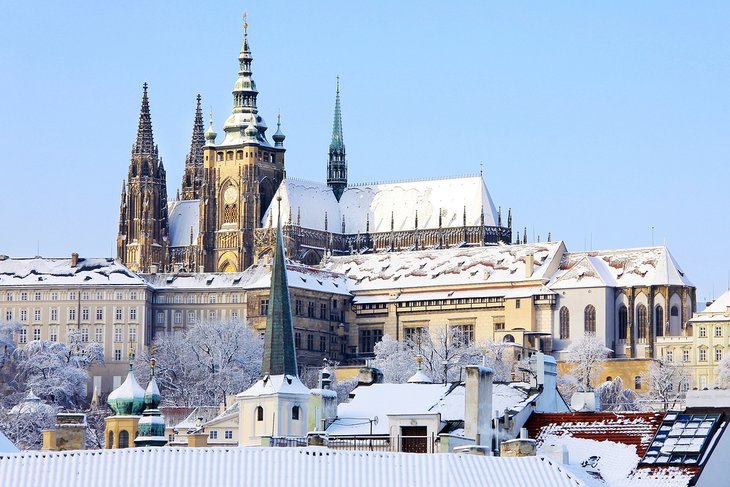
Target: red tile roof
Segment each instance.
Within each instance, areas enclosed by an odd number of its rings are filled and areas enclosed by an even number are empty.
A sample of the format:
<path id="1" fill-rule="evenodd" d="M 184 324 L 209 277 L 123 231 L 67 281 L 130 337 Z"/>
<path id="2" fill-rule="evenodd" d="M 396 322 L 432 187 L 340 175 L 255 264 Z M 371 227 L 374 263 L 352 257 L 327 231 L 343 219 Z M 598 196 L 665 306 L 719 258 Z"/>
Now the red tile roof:
<path id="1" fill-rule="evenodd" d="M 595 412 L 577 412 L 575 413 L 533 413 L 525 425 L 531 438 L 535 438 L 539 446 L 547 435 L 561 436 L 568 435 L 577 438 L 589 439 L 599 441 L 608 441 L 635 446 L 639 457 L 643 457 L 661 423 L 664 414 L 652 412 L 631 413 Z"/>

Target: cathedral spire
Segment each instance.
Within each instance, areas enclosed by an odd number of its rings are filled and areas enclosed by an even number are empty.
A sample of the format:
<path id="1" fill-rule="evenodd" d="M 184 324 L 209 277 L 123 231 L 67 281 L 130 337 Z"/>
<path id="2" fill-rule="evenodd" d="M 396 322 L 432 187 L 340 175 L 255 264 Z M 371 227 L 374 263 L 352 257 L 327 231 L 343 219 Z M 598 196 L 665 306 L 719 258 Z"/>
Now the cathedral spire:
<path id="1" fill-rule="evenodd" d="M 347 170 L 346 153 L 343 134 L 341 109 L 339 76 L 337 78 L 335 107 L 331 142 L 329 148 L 329 155 L 327 171 L 327 184 L 332 188 L 338 202 L 347 184 Z"/>
<path id="2" fill-rule="evenodd" d="M 271 275 L 271 285 L 265 335 L 262 369 L 262 376 L 273 375 L 290 375 L 298 378 L 297 362 L 294 342 L 294 336 L 289 289 L 288 284 L 281 222 L 281 218 L 277 218 L 277 237 Z"/>
<path id="3" fill-rule="evenodd" d="M 139 119 L 137 137 L 134 146 L 134 151 L 139 153 L 152 155 L 155 151 L 155 147 L 154 143 L 148 97 L 148 85 L 145 81 L 143 85 L 143 95 Z"/>

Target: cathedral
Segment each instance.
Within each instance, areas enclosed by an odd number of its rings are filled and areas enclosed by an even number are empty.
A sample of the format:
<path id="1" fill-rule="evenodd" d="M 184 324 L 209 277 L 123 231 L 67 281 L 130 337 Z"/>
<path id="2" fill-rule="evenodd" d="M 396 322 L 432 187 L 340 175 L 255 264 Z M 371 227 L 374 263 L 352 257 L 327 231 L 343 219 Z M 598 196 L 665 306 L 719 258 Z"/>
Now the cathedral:
<path id="1" fill-rule="evenodd" d="M 256 108 L 258 91 L 252 76 L 252 55 L 245 21 L 244 38 L 240 52 L 238 77 L 233 88 L 233 110 L 223 126 L 222 141 L 213 128 L 212 114 L 209 127 L 205 130 L 199 94 L 195 112 L 190 150 L 186 158 L 181 190 L 171 202 L 167 198 L 165 170 L 154 141 L 146 83 L 144 88 L 136 142 L 133 146 L 127 180 L 122 187 L 117 253 L 118 259 L 131 270 L 144 273 L 181 272 L 239 272 L 273 255 L 277 224 L 281 221 L 287 254 L 290 259 L 311 265 L 318 264 L 328 256 L 512 243 L 512 219 L 509 213 L 503 225 L 501 210 L 495 207 L 481 176 L 366 184 L 349 184 L 338 78 L 332 132 L 325 184 L 286 177 L 284 136 L 277 118 L 277 131 L 267 139 L 268 127 Z"/>

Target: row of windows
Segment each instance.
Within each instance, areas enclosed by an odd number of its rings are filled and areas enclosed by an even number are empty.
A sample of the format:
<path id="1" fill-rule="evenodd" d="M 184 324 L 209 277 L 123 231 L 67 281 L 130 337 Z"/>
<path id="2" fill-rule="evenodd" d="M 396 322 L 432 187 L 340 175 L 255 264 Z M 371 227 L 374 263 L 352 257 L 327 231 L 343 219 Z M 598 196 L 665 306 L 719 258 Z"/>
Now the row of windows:
<path id="1" fill-rule="evenodd" d="M 344 322 L 344 310 L 338 310 L 338 300 L 332 300 L 332 307 L 331 311 L 326 303 L 320 303 L 319 308 L 319 315 L 317 316 L 316 312 L 317 310 L 315 302 L 311 301 L 307 302 L 306 317 L 311 318 L 317 318 L 321 320 L 337 321 Z M 295 316 L 304 316 L 304 301 L 296 298 L 294 313 Z M 268 312 L 269 299 L 262 299 L 260 302 L 260 314 L 265 316 Z"/>
<path id="2" fill-rule="evenodd" d="M 301 415 L 301 410 L 300 406 L 296 405 L 291 408 L 291 420 L 299 420 Z M 254 416 L 257 421 L 264 421 L 264 408 L 261 406 L 257 406 L 254 411 Z"/>
<path id="3" fill-rule="evenodd" d="M 122 327 L 114 327 L 113 340 L 116 344 L 125 342 L 124 337 L 124 331 Z M 52 342 L 57 342 L 59 338 L 59 327 L 55 326 L 51 326 L 48 330 L 48 340 Z M 18 343 L 23 344 L 27 343 L 28 339 L 28 329 L 24 327 L 17 330 Z M 94 330 L 94 342 L 99 343 L 104 343 L 104 327 L 96 327 Z M 87 344 L 90 340 L 90 330 L 87 326 L 80 329 L 81 335 L 81 341 Z M 128 342 L 137 342 L 137 327 L 131 326 L 128 331 Z M 32 330 L 32 340 L 41 340 L 41 327 L 34 327 Z"/>
<path id="4" fill-rule="evenodd" d="M 225 294 L 218 295 L 214 294 L 204 295 L 193 294 L 157 295 L 155 298 L 155 302 L 159 304 L 200 304 L 205 303 L 214 304 L 219 303 L 226 304 L 224 303 L 238 304 L 240 301 L 240 294 L 234 293 L 229 295 Z"/>
<path id="5" fill-rule="evenodd" d="M 218 439 L 218 431 L 216 430 L 211 430 L 209 433 L 209 439 L 214 440 Z M 224 439 L 229 440 L 233 438 L 233 431 L 231 430 L 225 430 L 224 433 Z"/>
<path id="6" fill-rule="evenodd" d="M 188 310 L 186 314 L 186 324 L 191 325 L 196 323 L 199 321 L 199 317 L 207 317 L 208 320 L 215 320 L 218 316 L 217 310 L 208 310 L 206 315 L 204 310 L 202 311 Z M 183 311 L 174 311 L 172 315 L 173 324 L 178 325 L 183 325 Z M 158 311 L 156 320 L 158 325 L 164 325 L 166 322 L 166 313 L 162 311 Z M 238 311 L 232 310 L 229 314 L 231 319 L 238 319 L 239 316 Z"/>
<path id="7" fill-rule="evenodd" d="M 16 316 L 13 309 L 6 309 L 4 315 L 6 321 L 12 321 L 17 318 L 19 321 L 24 323 L 28 321 L 28 309 L 22 308 Z M 76 321 L 78 316 L 76 307 L 66 309 L 67 321 Z M 91 312 L 90 308 L 81 308 L 80 313 L 80 320 L 89 322 L 91 317 Z M 49 310 L 49 320 L 53 322 L 59 321 L 59 308 L 54 308 Z M 95 308 L 94 315 L 96 321 L 103 321 L 105 314 L 105 308 Z M 124 319 L 124 312 L 123 308 L 114 308 L 114 317 L 116 321 L 120 321 Z M 37 322 L 43 320 L 41 308 L 32 309 L 33 313 L 33 321 Z M 130 308 L 128 314 L 129 320 L 136 321 L 138 316 L 137 308 Z M 3 312 L 0 312 L 1 317 Z"/>
<path id="8" fill-rule="evenodd" d="M 698 336 L 701 338 L 705 338 L 708 336 L 707 331 L 707 327 L 705 326 L 700 326 L 698 329 Z M 718 325 L 717 324 L 714 328 L 714 337 L 722 337 L 723 335 L 722 326 Z"/>
<path id="9" fill-rule="evenodd" d="M 236 160 L 240 160 L 251 157 L 267 162 L 274 162 L 274 154 L 269 152 L 249 151 L 238 150 L 236 151 L 226 151 L 225 153 L 222 151 L 216 152 L 216 161 L 224 161 L 222 160 L 230 161 L 234 160 L 234 153 Z"/>
<path id="10" fill-rule="evenodd" d="M 649 327 L 647 307 L 643 304 L 639 304 L 636 309 L 637 337 L 640 341 L 648 338 L 648 333 Z M 559 317 L 559 335 L 561 339 L 570 339 L 570 314 L 568 308 L 564 306 L 560 308 Z M 624 305 L 620 305 L 618 312 L 618 339 L 623 340 L 627 339 L 628 327 L 628 308 Z M 584 308 L 584 332 L 596 333 L 596 311 L 594 305 L 589 305 Z M 655 310 L 654 322 L 655 324 L 655 336 L 659 337 L 665 335 L 665 327 L 669 325 L 664 321 L 664 311 L 662 305 L 656 305 Z M 672 306 L 670 312 L 671 316 L 678 316 L 679 310 L 677 306 Z"/>
<path id="11" fill-rule="evenodd" d="M 315 350 L 315 335 L 309 332 L 306 336 L 306 350 Z M 327 335 L 319 335 L 319 346 L 318 350 L 321 352 L 327 352 Z M 302 349 L 302 333 L 298 332 L 295 332 L 295 348 Z M 338 340 L 336 335 L 330 335 L 330 343 L 335 345 L 336 349 L 336 344 Z"/>
<path id="12" fill-rule="evenodd" d="M 126 299 L 133 300 L 137 300 L 139 296 L 144 296 L 136 291 L 125 292 L 121 291 L 82 291 L 79 293 L 76 291 L 27 291 L 15 292 L 9 291 L 4 294 L 5 301 L 27 301 L 31 300 L 38 301 L 42 301 L 44 297 L 48 300 L 52 301 L 65 300 L 112 300 L 110 299 L 122 300 Z"/>

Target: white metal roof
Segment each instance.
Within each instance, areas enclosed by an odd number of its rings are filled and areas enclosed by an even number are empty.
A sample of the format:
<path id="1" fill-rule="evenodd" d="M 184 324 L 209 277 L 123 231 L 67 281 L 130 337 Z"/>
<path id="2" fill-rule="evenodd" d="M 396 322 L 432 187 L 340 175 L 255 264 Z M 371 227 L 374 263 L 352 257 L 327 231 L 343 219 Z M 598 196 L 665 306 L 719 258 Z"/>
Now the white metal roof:
<path id="1" fill-rule="evenodd" d="M 566 467 L 543 457 L 511 458 L 453 454 L 423 454 L 358 451 L 337 451 L 319 447 L 295 448 L 189 448 L 161 447 L 67 452 L 34 452 L 0 455 L 0 484 L 15 487 L 46 485 L 50 482 L 56 487 L 115 486 L 153 487 L 218 485 L 255 486 L 317 487 L 430 486 L 449 486 L 530 487 L 534 486 L 577 487 L 592 485 L 589 480 L 581 480 Z"/>
<path id="2" fill-rule="evenodd" d="M 183 247 L 191 245 L 191 230 L 192 232 L 192 244 L 197 245 L 200 221 L 200 200 L 182 200 L 170 201 L 168 204 L 168 212 L 170 247 Z"/>

